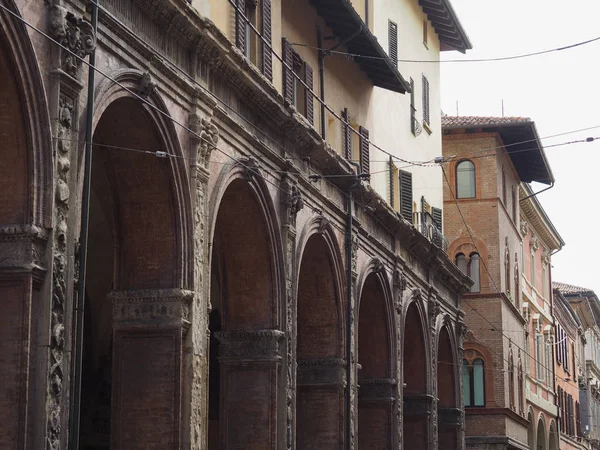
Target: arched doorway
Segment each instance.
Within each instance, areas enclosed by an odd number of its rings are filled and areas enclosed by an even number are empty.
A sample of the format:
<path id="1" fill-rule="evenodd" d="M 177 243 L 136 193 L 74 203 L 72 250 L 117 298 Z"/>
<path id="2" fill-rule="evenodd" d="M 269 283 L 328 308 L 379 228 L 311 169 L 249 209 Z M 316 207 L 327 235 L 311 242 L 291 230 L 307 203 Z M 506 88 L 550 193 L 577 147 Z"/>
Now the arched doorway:
<path id="1" fill-rule="evenodd" d="M 358 379 L 359 387 L 358 418 L 358 448 L 362 450 L 369 450 L 373 449 L 384 450 L 393 448 L 393 428 L 392 424 L 394 391 L 396 383 L 392 376 L 392 340 L 390 336 L 389 316 L 386 306 L 386 299 L 380 278 L 377 274 L 372 273 L 366 278 L 361 294 L 358 321 L 358 363 L 360 367 Z"/>
<path id="2" fill-rule="evenodd" d="M 439 333 L 438 350 L 437 375 L 438 417 L 438 442 L 441 448 L 445 450 L 456 450 L 458 446 L 459 429 L 461 422 L 461 413 L 457 399 L 457 370 L 458 366 L 455 359 L 451 340 L 448 327 L 444 326 Z"/>
<path id="3" fill-rule="evenodd" d="M 537 426 L 536 449 L 537 450 L 548 450 L 547 442 L 546 429 L 543 416 L 540 416 Z"/>
<path id="4" fill-rule="evenodd" d="M 536 440 L 535 423 L 533 413 L 534 412 L 530 409 L 528 413 L 528 423 L 529 421 L 528 428 L 528 445 L 529 449 L 534 450 L 536 450 Z"/>
<path id="5" fill-rule="evenodd" d="M 344 345 L 340 293 L 336 282 L 337 278 L 333 257 L 326 239 L 322 234 L 314 234 L 308 240 L 303 251 L 298 280 L 297 299 L 297 364 L 296 433 L 296 446 L 297 450 L 326 449 L 342 449 L 344 441 L 344 382 L 345 374 Z"/>
<path id="6" fill-rule="evenodd" d="M 552 421 L 549 428 L 549 441 L 548 450 L 559 450 L 559 444 L 558 446 L 559 438 L 556 423 Z"/>
<path id="7" fill-rule="evenodd" d="M 276 449 L 277 445 L 277 410 L 283 335 L 278 329 L 278 300 L 273 244 L 264 207 L 254 183 L 242 178 L 237 178 L 229 184 L 220 200 L 212 244 L 211 273 L 210 354 L 209 389 L 209 449 L 242 448 L 252 450 Z"/>
<path id="8" fill-rule="evenodd" d="M 429 444 L 428 433 L 429 429 L 428 424 L 432 403 L 432 396 L 428 394 L 427 357 L 425 335 L 423 329 L 420 311 L 414 302 L 409 307 L 405 317 L 403 355 L 403 430 L 404 448 L 414 450 L 427 450 Z"/>
<path id="9" fill-rule="evenodd" d="M 81 448 L 85 450 L 106 450 L 112 448 L 144 449 L 158 441 L 166 450 L 179 447 L 181 346 L 183 297 L 180 285 L 178 217 L 171 161 L 123 149 L 152 149 L 164 147 L 159 131 L 149 112 L 135 98 L 123 97 L 112 102 L 102 113 L 93 136 L 94 147 L 91 183 L 89 231 L 87 262 L 82 391 Z"/>

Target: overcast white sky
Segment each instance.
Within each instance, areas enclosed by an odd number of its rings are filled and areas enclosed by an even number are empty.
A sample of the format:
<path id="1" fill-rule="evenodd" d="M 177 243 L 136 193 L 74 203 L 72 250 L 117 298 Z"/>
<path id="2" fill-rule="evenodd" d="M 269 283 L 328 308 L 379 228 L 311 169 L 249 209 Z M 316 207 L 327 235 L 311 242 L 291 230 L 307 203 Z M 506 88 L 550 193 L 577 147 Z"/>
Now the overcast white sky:
<path id="1" fill-rule="evenodd" d="M 593 130 L 542 140 L 544 146 L 600 135 L 600 41 L 576 48 L 513 61 L 472 63 L 442 63 L 442 109 L 445 114 L 456 115 L 456 101 L 461 115 L 481 115 L 502 116 L 502 98 L 505 116 L 526 116 L 535 121 L 540 137 L 596 126 Z M 552 0 L 451 0 L 461 22 L 474 47 L 463 56 L 456 52 L 444 52 L 442 59 L 465 59 L 509 56 L 564 46 L 600 36 L 600 0 L 571 0 L 567 2 Z M 600 169 L 600 141 L 547 148 L 546 153 L 556 179 L 555 187 L 538 197 L 547 213 L 565 242 L 565 247 L 553 257 L 553 280 L 590 288 L 600 294 L 600 267 L 596 262 L 600 252 Z M 534 184 L 536 191 L 544 186 Z"/>

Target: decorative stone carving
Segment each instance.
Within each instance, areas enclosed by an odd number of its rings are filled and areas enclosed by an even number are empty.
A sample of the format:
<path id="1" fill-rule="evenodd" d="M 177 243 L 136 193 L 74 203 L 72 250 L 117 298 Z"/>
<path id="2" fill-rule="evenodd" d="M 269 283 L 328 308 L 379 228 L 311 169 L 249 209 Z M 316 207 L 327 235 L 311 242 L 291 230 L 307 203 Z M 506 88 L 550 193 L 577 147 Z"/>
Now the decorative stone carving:
<path id="1" fill-rule="evenodd" d="M 537 251 L 539 248 L 539 240 L 536 235 L 532 235 L 529 242 L 530 247 L 535 251 Z"/>
<path id="2" fill-rule="evenodd" d="M 162 290 L 148 290 L 114 291 L 107 296 L 112 301 L 113 313 L 113 323 L 115 327 L 138 325 L 181 325 L 185 331 L 189 328 L 190 318 L 190 305 L 194 292 L 177 289 L 166 289 Z"/>
<path id="3" fill-rule="evenodd" d="M 65 48 L 61 49 L 61 69 L 75 79 L 79 78 L 82 63 L 81 59 L 86 57 L 95 49 L 96 43 L 96 38 L 91 23 L 81 18 L 76 18 L 73 13 L 67 12 L 62 8 L 57 5 L 53 5 L 50 10 L 49 18 L 50 24 L 50 35 L 60 43 Z"/>
<path id="4" fill-rule="evenodd" d="M 257 159 L 250 157 L 245 158 L 241 158 L 239 161 L 240 164 L 244 166 L 245 169 L 244 178 L 249 181 L 253 180 L 256 177 L 262 177 Z"/>
<path id="5" fill-rule="evenodd" d="M 296 217 L 299 211 L 303 209 L 304 205 L 304 201 L 301 192 L 297 185 L 292 179 L 290 175 L 285 173 L 282 182 L 282 201 L 285 214 L 285 223 L 295 227 L 296 223 Z"/>
<path id="6" fill-rule="evenodd" d="M 220 343 L 219 354 L 219 359 L 234 359 L 240 362 L 247 361 L 254 361 L 258 359 L 281 361 L 281 348 L 280 344 L 284 337 L 284 333 L 279 330 L 243 330 L 223 331 L 215 334 Z"/>
<path id="7" fill-rule="evenodd" d="M 528 231 L 528 226 L 526 221 L 522 219 L 520 222 L 520 231 L 522 236 L 524 237 L 527 235 Z"/>
<path id="8" fill-rule="evenodd" d="M 372 400 L 392 403 L 395 398 L 395 388 L 397 383 L 395 379 L 364 379 L 360 381 L 359 400 Z"/>
<path id="9" fill-rule="evenodd" d="M 138 94 L 141 98 L 146 99 L 153 93 L 154 93 L 157 87 L 156 83 L 149 72 L 144 72 L 141 78 L 139 87 Z"/>
<path id="10" fill-rule="evenodd" d="M 385 273 L 385 266 L 383 262 L 378 258 L 375 258 L 373 262 L 373 272 L 376 273 Z"/>
<path id="11" fill-rule="evenodd" d="M 351 250 L 352 248 L 352 271 L 355 275 L 357 272 L 357 262 L 358 258 L 359 242 L 359 238 L 357 234 L 353 233 L 352 241 L 351 246 L 352 244 Z"/>
<path id="12" fill-rule="evenodd" d="M 325 358 L 323 359 L 316 359 L 302 360 L 298 361 L 298 369 L 297 384 L 303 386 L 346 386 L 346 369 L 345 360 L 337 358 Z"/>
<path id="13" fill-rule="evenodd" d="M 66 271 L 68 254 L 67 241 L 68 224 L 67 220 L 69 207 L 70 192 L 69 187 L 70 153 L 70 140 L 75 100 L 61 93 L 59 99 L 57 141 L 55 193 L 56 203 L 55 211 L 54 250 L 52 277 L 51 334 L 50 349 L 48 398 L 47 403 L 47 448 L 52 450 L 58 449 L 60 442 L 60 431 L 62 411 L 62 388 L 64 376 L 64 369 L 63 364 L 65 344 L 64 340 L 65 328 L 64 323 L 65 305 L 67 298 L 67 288 Z M 77 38 L 78 34 L 74 28 L 74 16 L 63 22 L 58 21 L 55 6 L 52 11 L 55 11 L 53 25 L 64 29 L 64 38 Z M 63 61 L 68 67 L 74 60 Z M 74 47 L 80 44 L 70 43 Z"/>
<path id="14" fill-rule="evenodd" d="M 318 232 L 320 234 L 324 234 L 326 231 L 330 223 L 328 219 L 325 217 L 321 216 L 318 220 L 319 221 Z"/>
<path id="15" fill-rule="evenodd" d="M 204 168 L 207 168 L 209 163 L 211 154 L 218 144 L 219 138 L 219 130 L 213 122 L 213 116 L 201 117 L 195 113 L 189 115 L 189 127 L 194 133 L 190 138 L 193 146 L 194 146 L 197 153 L 197 164 Z"/>

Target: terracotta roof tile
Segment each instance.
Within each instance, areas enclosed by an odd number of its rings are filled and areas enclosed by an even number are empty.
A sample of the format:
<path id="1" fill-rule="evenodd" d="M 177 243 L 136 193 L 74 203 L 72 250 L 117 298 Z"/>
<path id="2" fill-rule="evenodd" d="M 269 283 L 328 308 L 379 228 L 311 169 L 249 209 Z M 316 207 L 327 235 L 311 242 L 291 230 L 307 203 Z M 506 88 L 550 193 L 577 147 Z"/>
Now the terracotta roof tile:
<path id="1" fill-rule="evenodd" d="M 589 293 L 593 293 L 592 289 L 571 285 L 565 283 L 557 282 L 552 283 L 554 289 L 556 289 L 563 294 L 574 294 Z"/>
<path id="2" fill-rule="evenodd" d="M 488 126 L 525 123 L 531 122 L 531 119 L 526 117 L 496 117 L 474 116 L 442 116 L 442 128 L 460 128 L 465 127 Z"/>

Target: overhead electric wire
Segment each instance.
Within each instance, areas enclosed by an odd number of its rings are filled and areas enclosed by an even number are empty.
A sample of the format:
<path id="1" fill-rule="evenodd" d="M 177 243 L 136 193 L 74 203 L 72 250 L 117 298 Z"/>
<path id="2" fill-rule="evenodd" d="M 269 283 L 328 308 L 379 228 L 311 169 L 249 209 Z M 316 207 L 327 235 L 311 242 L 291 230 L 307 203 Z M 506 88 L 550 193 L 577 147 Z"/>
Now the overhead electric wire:
<path id="1" fill-rule="evenodd" d="M 244 164 L 236 158 L 216 146 L 210 141 L 175 119 L 168 114 L 125 86 L 121 83 L 108 75 L 103 71 L 88 62 L 83 58 L 35 26 L 31 24 L 9 9 L 5 6 L 0 4 L 0 8 L 15 18 L 64 50 L 69 53 L 84 64 L 127 92 L 158 113 L 168 119 L 199 139 L 209 144 L 212 149 L 216 150 L 256 175 L 283 192 L 282 188 L 257 172 L 254 167 L 250 167 Z M 383 226 L 389 233 L 394 234 L 390 229 L 374 215 L 375 220 Z M 478 311 L 470 305 L 468 305 L 491 325 L 497 328 L 494 324 L 490 322 Z M 318 213 L 322 213 L 321 209 L 305 205 Z M 516 344 L 514 345 L 531 358 L 530 354 Z M 538 362 L 536 358 L 532 359 L 543 367 L 548 370 L 547 366 Z M 444 170 L 442 166 L 442 170 L 447 183 L 449 183 Z M 404 162 L 412 162 L 390 155 Z M 494 280 L 490 275 L 497 291 L 500 292 L 496 285 Z M 482 260 L 483 265 L 490 274 L 484 261 Z M 600 124 L 599 126 L 589 128 L 587 129 L 600 128 Z M 569 134 L 569 132 L 556 135 L 554 136 Z M 365 209 L 368 205 L 361 204 Z M 345 195 L 347 195 L 344 191 L 338 188 Z M 455 201 L 458 208 L 458 203 L 455 197 Z M 450 190 L 453 196 L 452 189 Z M 504 335 L 508 340 L 508 337 Z"/>
<path id="2" fill-rule="evenodd" d="M 500 57 L 465 59 L 453 59 L 443 60 L 444 59 L 433 60 L 397 59 L 397 62 L 406 63 L 475 63 L 513 60 L 536 56 L 565 50 L 574 48 L 595 42 L 600 40 L 600 36 L 565 46 L 522 54 Z M 394 61 L 389 57 L 381 57 L 327 49 L 307 44 L 296 43 L 289 44 L 293 46 L 305 47 L 328 53 L 342 55 L 346 57 L 375 60 L 387 60 Z"/>

